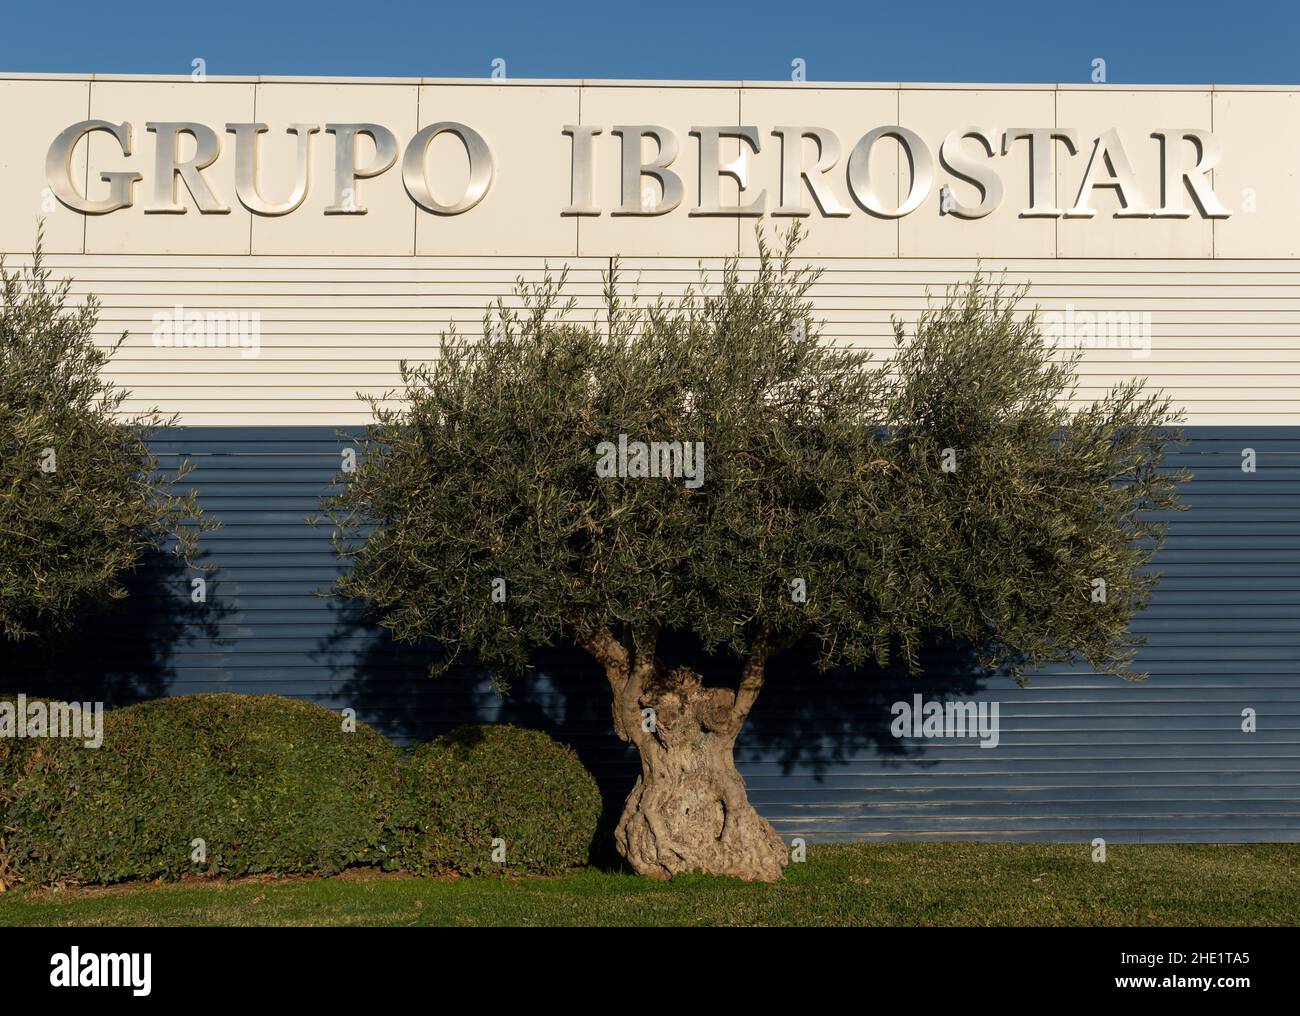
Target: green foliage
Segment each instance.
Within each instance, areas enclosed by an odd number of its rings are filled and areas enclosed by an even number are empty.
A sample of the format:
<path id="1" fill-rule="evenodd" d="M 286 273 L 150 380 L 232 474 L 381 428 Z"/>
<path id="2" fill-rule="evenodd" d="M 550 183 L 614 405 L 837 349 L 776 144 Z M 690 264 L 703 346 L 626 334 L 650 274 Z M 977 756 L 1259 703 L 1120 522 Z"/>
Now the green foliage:
<path id="1" fill-rule="evenodd" d="M 361 723 L 353 733 L 343 732 L 340 715 L 316 705 L 279 697 L 220 694 L 161 699 L 104 713 L 104 741 L 96 750 L 66 739 L 0 739 L 0 887 L 15 882 L 100 884 L 183 875 L 332 874 L 352 865 L 380 865 L 428 874 L 502 872 L 548 874 L 586 864 L 602 803 L 594 780 L 571 750 L 539 732 L 506 726 L 467 726 L 414 750 L 403 767 L 401 750 Z M 190 859 L 196 837 L 205 840 L 207 860 L 199 865 Z M 492 840 L 506 840 L 506 863 L 492 861 Z"/>
<path id="2" fill-rule="evenodd" d="M 468 725 L 414 750 L 404 766 L 402 778 L 404 818 L 395 831 L 394 862 L 418 874 L 555 873 L 586 864 L 602 806 L 595 781 L 572 750 L 540 732 L 506 725 Z M 505 863 L 492 860 L 494 838 L 505 840 Z"/>
<path id="3" fill-rule="evenodd" d="M 3 836 L 4 820 L 6 808 L 13 800 L 16 786 L 21 775 L 25 770 L 32 754 L 46 749 L 51 742 L 40 738 L 24 738 L 0 736 L 0 837 Z M 47 709 L 52 705 L 59 705 L 59 701 L 35 697 L 27 697 L 26 701 L 29 705 L 34 702 L 44 703 Z M 8 703 L 16 706 L 18 699 L 17 693 L 0 693 L 0 703 Z"/>
<path id="4" fill-rule="evenodd" d="M 30 748 L 39 742 L 34 740 L 0 736 L 0 837 L 3 836 L 5 810 L 12 801 L 17 780 L 24 767 L 26 757 Z M 0 703 L 16 703 L 17 695 L 5 693 L 0 695 Z"/>
<path id="5" fill-rule="evenodd" d="M 1167 397 L 1144 393 L 1142 380 L 1124 383 L 1090 406 L 1070 408 L 1080 351 L 1060 357 L 1042 336 L 1036 316 L 1015 313 L 1024 293 L 978 277 L 920 315 L 911 336 L 895 321 L 896 358 L 888 405 L 891 499 L 906 507 L 913 544 L 899 557 L 898 584 L 905 603 L 924 603 L 946 630 L 980 647 L 987 665 L 1005 665 L 1019 676 L 1026 666 L 1082 658 L 1098 670 L 1140 680 L 1129 668 L 1141 640 L 1129 635 L 1129 620 L 1148 603 L 1159 576 L 1147 566 L 1164 541 L 1165 526 L 1150 513 L 1180 508 L 1176 491 L 1188 474 L 1162 468 L 1166 447 L 1183 439 L 1172 427 L 1180 418 Z M 948 447 L 956 452 L 958 469 L 949 475 L 930 467 Z M 906 618 L 894 628 L 907 643 L 915 644 L 921 618 Z M 1105 581 L 1105 600 L 1099 602 L 1091 595 L 1096 578 Z"/>
<path id="6" fill-rule="evenodd" d="M 10 272 L 0 258 L 0 533 L 5 549 L 0 558 L 0 635 L 16 641 L 71 630 L 86 610 L 126 595 L 121 576 L 139 562 L 143 553 L 171 538 L 176 554 L 192 559 L 201 532 L 215 525 L 203 516 L 193 492 L 175 494 L 171 488 L 190 471 L 184 462 L 168 476 L 145 444 L 151 434 L 174 421 L 153 412 L 128 417 L 120 410 L 129 393 L 106 380 L 102 373 L 126 334 L 105 348 L 93 340 L 99 305 L 92 296 L 76 307 L 69 302 L 70 280 L 54 281 L 44 262 L 40 237 L 30 266 Z"/>
<path id="7" fill-rule="evenodd" d="M 564 274 L 518 290 L 520 309 L 497 305 L 479 340 L 446 335 L 435 362 L 401 366 L 405 389 L 397 404 L 377 399 L 359 467 L 325 508 L 339 552 L 351 565 L 337 592 L 366 601 L 398 639 L 436 639 L 455 656 L 468 651 L 503 674 L 523 672 L 535 648 L 608 631 L 637 640 L 662 628 L 692 631 L 706 647 L 744 653 L 759 640 L 814 639 L 823 666 L 886 663 L 898 652 L 914 669 L 926 635 L 937 632 L 973 643 L 985 664 L 1012 670 L 1074 657 L 1130 678 L 1134 643 L 1127 626 L 1156 581 L 1145 569 L 1164 534 L 1147 512 L 1176 507 L 1177 475 L 1160 468 L 1177 416 L 1167 400 L 1130 384 L 1083 410 L 1066 410 L 1078 358 L 1058 354 L 1043 338 L 1034 315 L 1017 311 L 1023 293 L 978 277 L 923 314 L 911 331 L 897 325 L 897 355 L 882 363 L 822 339 L 807 296 L 818 275 L 794 264 L 795 229 L 778 252 L 762 241 L 756 270 L 729 263 L 718 285 L 693 288 L 680 301 L 628 306 L 620 299 L 616 269 L 607 280 L 604 319 L 585 324 L 562 299 Z M 704 442 L 704 486 L 691 490 L 678 478 L 599 478 L 595 447 L 624 433 L 630 441 Z M 1092 602 L 1097 577 L 1108 585 L 1105 603 Z M 795 578 L 806 582 L 806 603 L 790 595 Z M 496 578 L 506 582 L 505 603 L 491 597 Z M 943 471 L 945 448 L 955 453 L 956 472 Z"/>
<path id="8" fill-rule="evenodd" d="M 384 857 L 384 830 L 394 810 L 401 752 L 381 735 L 359 723 L 354 733 L 343 732 L 341 716 L 320 706 L 278 697 L 222 694 L 160 699 L 104 713 L 104 745 L 92 750 L 75 741 L 50 741 L 19 783 L 8 813 L 9 851 L 27 883 L 64 882 L 106 883 L 196 873 L 236 876 L 267 872 L 281 874 L 332 874 L 352 864 L 378 864 Z M 206 841 L 207 862 L 198 865 L 190 859 L 196 837 Z"/>
<path id="9" fill-rule="evenodd" d="M 16 795 L 18 783 L 30 765 L 41 765 L 44 757 L 53 747 L 52 742 L 43 739 L 0 736 L 0 891 L 17 880 L 16 863 L 8 844 L 11 830 L 7 822 L 7 812 Z M 16 694 L 0 693 L 0 703 L 16 704 L 18 700 Z M 29 697 L 28 701 L 43 701 L 47 708 L 56 701 Z"/>

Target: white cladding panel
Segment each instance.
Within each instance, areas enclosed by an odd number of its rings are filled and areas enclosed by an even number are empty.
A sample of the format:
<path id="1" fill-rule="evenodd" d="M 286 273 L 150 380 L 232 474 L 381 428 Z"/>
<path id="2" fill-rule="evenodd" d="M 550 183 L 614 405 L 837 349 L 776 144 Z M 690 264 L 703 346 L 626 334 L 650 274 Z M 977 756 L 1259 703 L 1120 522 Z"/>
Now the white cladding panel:
<path id="1" fill-rule="evenodd" d="M 1135 334 L 1085 353 L 1079 398 L 1090 399 L 1118 380 L 1141 375 L 1176 399 L 1192 425 L 1300 425 L 1300 92 L 1253 88 L 444 81 L 211 80 L 1 77 L 0 246 L 11 266 L 24 262 L 43 214 L 50 267 L 75 279 L 74 293 L 100 297 L 103 340 L 128 332 L 111 375 L 134 392 L 128 410 L 156 407 L 192 425 L 351 424 L 368 419 L 355 394 L 392 389 L 399 361 L 433 357 L 441 331 L 477 332 L 485 308 L 543 270 L 568 265 L 579 316 L 597 314 L 610 255 L 623 255 L 624 284 L 645 296 L 677 293 L 729 256 L 754 254 L 754 223 L 772 231 L 794 220 L 694 215 L 701 192 L 695 126 L 755 125 L 761 148 L 744 159 L 745 191 L 724 176 L 717 191 L 724 206 L 765 192 L 768 213 L 782 198 L 780 126 L 820 127 L 835 133 L 842 152 L 824 184 L 850 215 L 826 218 L 813 206 L 802 254 L 825 271 L 812 294 L 827 337 L 889 355 L 891 316 L 913 317 L 931 296 L 983 269 L 1031 286 L 1029 302 L 1051 313 L 1131 315 Z M 1155 129 L 1212 130 L 1223 152 L 1209 179 L 1231 216 L 1185 218 L 1122 218 L 1114 189 L 1093 191 L 1094 218 L 1028 218 L 1030 168 L 1026 141 L 988 157 L 973 138 L 961 148 L 998 172 L 1006 193 L 998 210 L 974 221 L 940 214 L 940 186 L 968 205 L 980 202 L 980 189 L 948 172 L 938 153 L 948 132 L 974 125 L 997 137 L 1011 127 L 1077 127 L 1082 144 L 1074 156 L 1055 144 L 1054 202 L 1072 206 L 1098 134 L 1114 127 L 1148 201 L 1160 201 L 1161 152 Z M 296 150 L 289 123 L 374 122 L 390 128 L 400 147 L 396 166 L 357 185 L 365 216 L 323 214 L 334 192 L 334 138 L 322 131 L 312 139 L 310 191 L 302 206 L 282 218 L 252 215 L 235 198 L 234 141 L 225 124 L 263 121 L 261 187 L 271 201 L 288 194 Z M 402 184 L 401 157 L 418 128 L 440 121 L 461 121 L 480 133 L 494 153 L 494 180 L 482 203 L 461 215 L 434 215 L 417 207 Z M 889 123 L 915 130 L 934 152 L 935 185 L 920 207 L 900 219 L 870 215 L 855 203 L 843 170 L 864 132 Z M 230 213 L 201 215 L 183 184 L 177 184 L 185 215 L 144 214 L 154 192 L 154 136 L 148 121 L 198 121 L 222 138 L 222 155 L 203 173 Z M 663 216 L 618 216 L 620 143 L 613 126 L 659 124 L 676 134 L 683 201 Z M 101 171 L 138 170 L 134 207 L 85 217 L 51 200 L 44 183 L 46 151 L 60 130 L 87 117 L 134 124 L 133 153 L 124 157 L 111 135 L 97 132 L 72 153 L 72 179 L 92 198 L 108 195 Z M 259 349 L 160 348 L 153 342 L 157 314 L 189 312 L 255 315 Z M 571 145 L 561 130 L 568 124 L 594 125 L 593 199 L 600 216 L 569 217 Z M 873 190 L 893 206 L 908 194 L 912 171 L 899 145 L 885 137 L 869 158 Z M 430 146 L 430 187 L 441 201 L 463 190 L 469 168 L 460 142 L 444 134 Z M 735 160 L 742 147 L 734 140 L 722 143 L 719 162 Z M 811 168 L 820 153 L 808 138 L 799 156 Z M 357 163 L 369 162 L 374 148 L 363 138 Z M 1190 166 L 1197 154 L 1189 142 L 1179 156 Z M 182 136 L 180 157 L 194 149 Z"/>

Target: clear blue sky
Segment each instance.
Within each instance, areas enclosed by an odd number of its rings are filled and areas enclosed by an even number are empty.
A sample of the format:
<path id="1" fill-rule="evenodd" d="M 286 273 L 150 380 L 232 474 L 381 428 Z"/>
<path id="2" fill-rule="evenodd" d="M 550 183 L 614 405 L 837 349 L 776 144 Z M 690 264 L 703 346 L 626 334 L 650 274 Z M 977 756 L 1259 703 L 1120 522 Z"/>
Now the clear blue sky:
<path id="1" fill-rule="evenodd" d="M 0 71 L 189 73 L 193 58 L 205 59 L 208 73 L 361 76 L 484 76 L 499 57 L 512 77 L 719 79 L 785 79 L 795 58 L 806 60 L 808 80 L 1050 82 L 1089 81 L 1093 58 L 1104 58 L 1110 83 L 1299 83 L 1300 79 L 1300 0 L 1033 0 L 1021 3 L 944 0 L 796 0 L 719 3 L 713 1 L 465 0 L 450 4 L 429 0 L 219 0 L 196 3 L 94 0 L 6 0 L 0 11 Z"/>

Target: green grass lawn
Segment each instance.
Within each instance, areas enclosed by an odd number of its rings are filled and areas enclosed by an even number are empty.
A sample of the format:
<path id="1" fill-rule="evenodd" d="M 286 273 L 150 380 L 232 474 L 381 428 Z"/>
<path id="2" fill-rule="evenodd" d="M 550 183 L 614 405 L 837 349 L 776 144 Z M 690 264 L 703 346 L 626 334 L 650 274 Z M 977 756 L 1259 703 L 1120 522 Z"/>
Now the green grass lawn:
<path id="1" fill-rule="evenodd" d="M 667 884 L 594 868 L 553 879 L 420 879 L 365 871 L 331 879 L 200 881 L 76 890 L 21 890 L 0 894 L 0 925 L 1154 925 L 1300 925 L 1300 845 L 1111 845 L 1106 863 L 1093 863 L 1087 844 L 894 843 L 813 846 L 805 863 L 792 865 L 783 884 L 763 885 L 689 875 Z"/>

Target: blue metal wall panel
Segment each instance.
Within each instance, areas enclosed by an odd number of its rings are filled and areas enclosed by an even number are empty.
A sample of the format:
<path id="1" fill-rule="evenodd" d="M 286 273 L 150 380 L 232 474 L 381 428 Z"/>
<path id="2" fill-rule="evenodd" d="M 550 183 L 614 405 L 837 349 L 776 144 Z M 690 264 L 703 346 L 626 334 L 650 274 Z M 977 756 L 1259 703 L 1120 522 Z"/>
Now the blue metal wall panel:
<path id="1" fill-rule="evenodd" d="M 1029 687 L 946 663 L 919 683 L 893 674 L 819 675 L 798 658 L 779 661 L 738 748 L 738 759 L 755 804 L 787 839 L 946 838 L 1140 841 L 1300 841 L 1300 428 L 1202 428 L 1171 460 L 1195 473 L 1158 564 L 1164 576 L 1152 604 L 1134 626 L 1151 640 L 1138 661 L 1151 679 L 1132 685 L 1073 665 L 1034 674 Z M 194 606 L 187 596 L 189 573 L 161 560 L 133 579 L 134 595 L 125 609 L 98 620 L 46 670 L 14 647 L 5 647 L 0 689 L 40 690 L 123 703 L 159 695 L 219 691 L 277 693 L 358 710 L 360 717 L 400 742 L 427 739 L 466 721 L 507 721 L 545 729 L 577 748 L 613 803 L 627 792 L 638 769 L 634 754 L 613 737 L 604 678 L 583 653 L 555 651 L 543 657 L 537 676 L 502 699 L 477 672 L 429 680 L 420 651 L 395 645 L 348 606 L 323 595 L 337 571 L 326 530 L 305 525 L 338 468 L 345 439 L 330 428 L 180 428 L 158 439 L 165 462 L 183 454 L 198 463 L 191 480 L 225 528 L 205 539 L 206 560 L 214 566 L 207 606 Z M 891 703 L 923 695 L 1000 703 L 1001 741 L 994 750 L 969 740 L 896 740 L 889 731 Z M 1258 453 L 1258 472 L 1242 473 L 1241 450 L 1249 445 Z M 1257 710 L 1258 732 L 1240 729 L 1245 708 Z"/>

